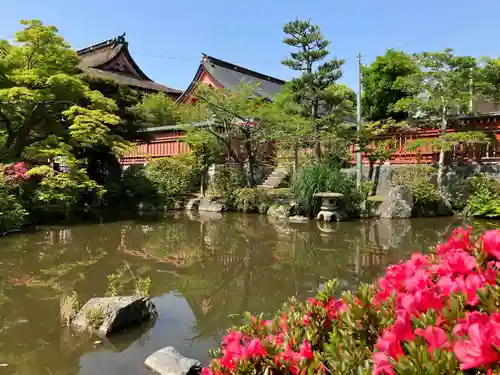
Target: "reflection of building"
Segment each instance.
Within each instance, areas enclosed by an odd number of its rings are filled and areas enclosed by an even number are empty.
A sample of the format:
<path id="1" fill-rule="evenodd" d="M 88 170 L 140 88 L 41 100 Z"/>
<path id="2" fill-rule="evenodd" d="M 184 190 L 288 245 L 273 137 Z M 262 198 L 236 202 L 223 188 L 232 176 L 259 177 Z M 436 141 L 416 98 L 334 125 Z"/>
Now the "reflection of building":
<path id="1" fill-rule="evenodd" d="M 63 229 L 61 230 L 52 230 L 48 232 L 48 244 L 52 245 L 59 244 L 66 244 L 71 242 L 72 238 L 72 233 L 71 229 Z"/>

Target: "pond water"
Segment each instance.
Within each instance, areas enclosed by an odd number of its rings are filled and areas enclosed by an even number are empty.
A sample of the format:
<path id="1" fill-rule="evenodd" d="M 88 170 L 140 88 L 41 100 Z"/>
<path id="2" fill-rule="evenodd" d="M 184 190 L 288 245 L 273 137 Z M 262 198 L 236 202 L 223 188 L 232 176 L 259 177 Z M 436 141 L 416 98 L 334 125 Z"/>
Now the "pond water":
<path id="1" fill-rule="evenodd" d="M 244 311 L 271 312 L 292 295 L 306 299 L 326 280 L 334 277 L 340 279 L 344 288 L 352 288 L 362 281 L 371 281 L 389 264 L 405 258 L 414 250 L 423 251 L 446 237 L 460 222 L 450 218 L 440 219 L 433 218 L 397 221 L 363 221 L 328 224 L 313 222 L 287 225 L 271 221 L 266 216 L 176 213 L 162 221 L 141 220 L 99 224 L 39 228 L 36 232 L 9 236 L 0 240 L 0 374 L 34 375 L 147 374 L 142 363 L 149 354 L 167 345 L 174 345 L 182 354 L 208 362 L 208 349 L 215 346 L 222 332 L 231 325 L 230 314 L 237 316 Z M 156 321 L 103 342 L 97 342 L 98 338 L 79 335 L 60 325 L 58 318 L 60 296 L 75 290 L 83 303 L 91 297 L 104 295 L 107 288 L 107 276 L 123 265 L 126 261 L 134 275 L 152 278 L 152 295 L 159 311 Z M 124 274 L 124 293 L 132 292 L 133 278 Z M 474 229 L 483 229 L 497 224 L 480 223 Z"/>

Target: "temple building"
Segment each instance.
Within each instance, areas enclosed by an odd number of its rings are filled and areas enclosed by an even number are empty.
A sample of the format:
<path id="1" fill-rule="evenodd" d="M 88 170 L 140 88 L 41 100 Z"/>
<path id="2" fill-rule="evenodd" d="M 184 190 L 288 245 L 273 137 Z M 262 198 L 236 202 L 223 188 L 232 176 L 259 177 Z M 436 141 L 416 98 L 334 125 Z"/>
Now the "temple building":
<path id="1" fill-rule="evenodd" d="M 194 103 L 196 99 L 193 94 L 196 87 L 200 84 L 206 84 L 218 89 L 236 90 L 238 86 L 244 83 L 257 86 L 253 95 L 264 98 L 271 99 L 282 90 L 282 86 L 287 82 L 234 64 L 202 53 L 202 59 L 193 79 L 186 90 L 182 94 L 177 97 L 177 103 Z M 128 153 L 121 158 L 122 165 L 143 164 L 148 160 L 152 158 L 165 157 L 183 153 L 188 151 L 188 147 L 182 140 L 182 132 L 174 125 L 167 125 L 159 127 L 153 128 L 148 131 L 153 134 L 154 141 L 148 143 L 140 144 L 132 151 Z"/>
<path id="2" fill-rule="evenodd" d="M 128 48 L 128 43 L 125 39 L 125 34 L 120 36 L 76 51 L 81 60 L 79 64 L 79 68 L 90 75 L 106 79 L 111 79 L 120 85 L 123 85 L 135 88 L 142 92 L 163 92 L 167 94 L 176 101 L 184 91 L 171 88 L 155 82 L 144 73 L 133 59 Z"/>
<path id="3" fill-rule="evenodd" d="M 243 83 L 254 85 L 256 86 L 254 94 L 256 96 L 270 99 L 280 92 L 285 81 L 227 62 L 202 53 L 202 59 L 198 69 L 191 83 L 181 96 L 176 100 L 180 103 L 184 103 L 197 100 L 192 95 L 196 87 L 200 84 L 206 84 L 216 88 L 224 88 L 230 90 L 235 90 Z"/>

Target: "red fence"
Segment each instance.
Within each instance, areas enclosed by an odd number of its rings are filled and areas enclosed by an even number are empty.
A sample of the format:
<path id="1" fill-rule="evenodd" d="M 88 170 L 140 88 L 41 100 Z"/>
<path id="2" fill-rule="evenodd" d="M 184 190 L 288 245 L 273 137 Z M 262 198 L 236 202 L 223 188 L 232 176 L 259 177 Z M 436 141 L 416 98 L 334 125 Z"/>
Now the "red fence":
<path id="1" fill-rule="evenodd" d="M 475 130 L 484 132 L 492 135 L 491 143 L 484 145 L 469 146 L 458 144 L 447 156 L 448 161 L 467 163 L 479 162 L 490 163 L 500 161 L 500 116 L 485 116 L 466 119 L 462 119 L 458 122 L 450 124 L 448 132 L 467 131 Z M 407 146 L 412 142 L 418 139 L 438 138 L 440 134 L 440 130 L 421 130 L 411 133 L 397 133 L 385 136 L 379 139 L 393 139 L 395 151 L 389 162 L 393 164 L 430 164 L 437 163 L 439 156 L 439 151 L 430 144 L 424 145 L 415 150 L 407 151 Z M 174 130 L 162 133 L 156 133 L 154 141 L 144 144 L 139 144 L 132 150 L 124 155 L 121 159 L 123 165 L 142 164 L 153 158 L 166 157 L 188 152 L 189 148 L 182 140 L 182 132 Z M 269 143 L 260 151 L 272 158 L 276 150 Z M 350 148 L 353 162 L 355 159 L 355 145 Z M 368 163 L 367 159 L 363 158 L 364 163 Z"/>

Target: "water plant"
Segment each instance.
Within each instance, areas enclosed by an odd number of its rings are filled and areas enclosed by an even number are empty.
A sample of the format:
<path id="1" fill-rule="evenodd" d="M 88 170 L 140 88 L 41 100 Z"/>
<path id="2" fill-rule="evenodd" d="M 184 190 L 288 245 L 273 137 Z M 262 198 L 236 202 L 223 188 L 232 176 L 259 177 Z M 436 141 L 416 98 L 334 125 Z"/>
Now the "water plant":
<path id="1" fill-rule="evenodd" d="M 244 323 L 231 329 L 224 337 L 220 346 L 210 353 L 214 358 L 209 367 L 203 370 L 202 375 L 271 374 L 371 374 L 376 375 L 435 374 L 496 374 L 500 369 L 500 230 L 488 231 L 475 240 L 471 235 L 471 229 L 457 228 L 445 243 L 438 245 L 433 253 L 425 255 L 416 252 L 409 260 L 388 267 L 384 276 L 371 285 L 363 284 L 357 290 L 339 293 L 337 281 L 329 281 L 317 295 L 303 302 L 292 299 L 270 319 L 247 314 Z"/>
<path id="2" fill-rule="evenodd" d="M 64 325 L 69 326 L 72 320 L 75 316 L 80 306 L 77 293 L 73 291 L 71 294 L 65 294 L 61 297 L 60 302 L 60 312 L 59 316 L 60 320 Z"/>
<path id="3" fill-rule="evenodd" d="M 145 277 L 147 278 L 140 278 L 136 279 L 135 284 L 135 295 L 143 297 L 145 297 L 149 296 L 152 285 L 152 282 L 150 277 Z"/>
<path id="4" fill-rule="evenodd" d="M 105 319 L 106 314 L 106 310 L 102 307 L 99 307 L 95 306 L 97 307 L 92 307 L 87 309 L 85 312 L 85 316 L 88 328 L 93 330 L 97 330 L 103 323 Z"/>

